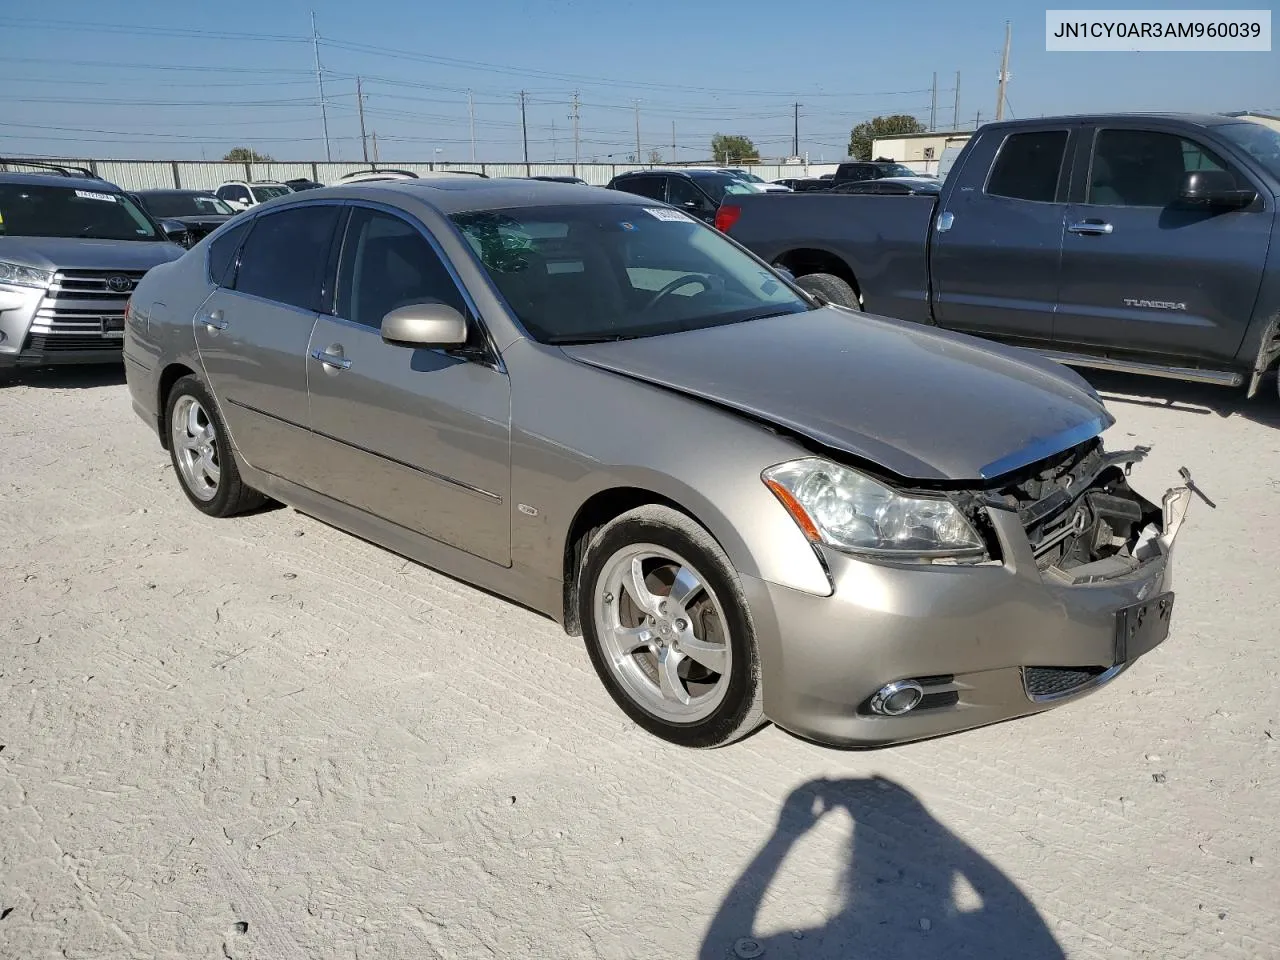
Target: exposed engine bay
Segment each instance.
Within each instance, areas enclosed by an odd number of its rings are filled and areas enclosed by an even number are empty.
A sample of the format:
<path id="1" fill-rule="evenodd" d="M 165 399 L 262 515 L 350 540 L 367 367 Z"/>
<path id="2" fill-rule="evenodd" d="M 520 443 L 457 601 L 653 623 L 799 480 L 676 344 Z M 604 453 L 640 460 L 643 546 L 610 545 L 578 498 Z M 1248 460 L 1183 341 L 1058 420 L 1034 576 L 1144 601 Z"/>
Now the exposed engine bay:
<path id="1" fill-rule="evenodd" d="M 1148 447 L 1106 453 L 1097 437 L 1034 467 L 1005 486 L 990 492 L 986 504 L 1017 511 L 1041 571 L 1066 584 L 1087 583 L 1124 576 L 1161 553 L 1157 541 L 1163 533 L 1163 509 L 1135 492 L 1127 481 L 1133 464 L 1145 458 Z"/>

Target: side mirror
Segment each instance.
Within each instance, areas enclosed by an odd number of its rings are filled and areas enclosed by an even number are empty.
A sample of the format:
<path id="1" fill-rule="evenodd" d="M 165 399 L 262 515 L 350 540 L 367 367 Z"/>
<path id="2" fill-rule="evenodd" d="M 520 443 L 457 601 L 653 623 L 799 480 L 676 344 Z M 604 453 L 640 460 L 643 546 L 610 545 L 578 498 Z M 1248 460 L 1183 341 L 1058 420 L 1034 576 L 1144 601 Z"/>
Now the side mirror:
<path id="1" fill-rule="evenodd" d="M 1229 172 L 1217 170 L 1203 170 L 1185 172 L 1180 185 L 1179 200 L 1184 205 L 1222 209 L 1240 209 L 1253 203 L 1257 193 L 1251 188 L 1240 188 L 1235 176 Z"/>
<path id="2" fill-rule="evenodd" d="M 159 225 L 169 240 L 187 248 L 190 244 L 190 236 L 186 226 L 179 221 L 167 219 L 159 220 Z"/>
<path id="3" fill-rule="evenodd" d="M 419 303 L 398 307 L 384 316 L 381 326 L 381 334 L 384 341 L 397 345 L 430 348 L 451 348 L 463 346 L 467 339 L 467 326 L 465 318 L 455 308 L 439 303 Z"/>

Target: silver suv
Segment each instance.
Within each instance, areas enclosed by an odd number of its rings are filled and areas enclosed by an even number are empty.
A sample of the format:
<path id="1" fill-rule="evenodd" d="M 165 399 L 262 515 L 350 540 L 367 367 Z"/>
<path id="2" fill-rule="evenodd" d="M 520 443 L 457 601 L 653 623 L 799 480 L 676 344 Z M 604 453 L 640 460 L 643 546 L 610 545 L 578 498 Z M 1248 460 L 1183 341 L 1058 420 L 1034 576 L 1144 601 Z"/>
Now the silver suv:
<path id="1" fill-rule="evenodd" d="M 41 173 L 0 172 L 0 367 L 120 361 L 126 305 L 136 284 L 152 266 L 177 259 L 185 252 L 156 222 L 114 184 L 95 178 L 88 170 L 24 162 L 20 164 Z M 4 166 L 18 166 L 18 161 L 5 161 Z"/>

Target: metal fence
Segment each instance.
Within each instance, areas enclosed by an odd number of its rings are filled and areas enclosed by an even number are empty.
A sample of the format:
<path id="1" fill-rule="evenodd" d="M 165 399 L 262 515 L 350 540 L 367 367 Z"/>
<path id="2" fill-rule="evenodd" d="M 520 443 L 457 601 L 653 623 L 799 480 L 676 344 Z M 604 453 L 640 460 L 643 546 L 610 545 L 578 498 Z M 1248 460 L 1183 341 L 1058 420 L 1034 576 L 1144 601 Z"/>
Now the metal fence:
<path id="1" fill-rule="evenodd" d="M 89 158 L 38 158 L 43 162 L 83 167 L 126 190 L 178 188 L 210 190 L 229 180 L 284 180 L 304 178 L 331 185 L 346 173 L 369 169 L 369 164 L 329 162 L 221 162 L 126 160 L 104 160 Z M 434 171 L 466 171 L 483 173 L 490 177 L 577 176 L 594 185 L 605 185 L 617 174 L 634 170 L 650 169 L 657 165 L 582 163 L 430 163 L 385 161 L 378 164 L 380 168 L 405 170 L 419 174 Z M 755 174 L 766 180 L 794 177 L 815 177 L 835 171 L 837 164 L 760 164 L 749 167 Z M 11 170 L 10 166 L 0 161 L 0 170 Z M 31 170 L 14 164 L 12 171 Z"/>

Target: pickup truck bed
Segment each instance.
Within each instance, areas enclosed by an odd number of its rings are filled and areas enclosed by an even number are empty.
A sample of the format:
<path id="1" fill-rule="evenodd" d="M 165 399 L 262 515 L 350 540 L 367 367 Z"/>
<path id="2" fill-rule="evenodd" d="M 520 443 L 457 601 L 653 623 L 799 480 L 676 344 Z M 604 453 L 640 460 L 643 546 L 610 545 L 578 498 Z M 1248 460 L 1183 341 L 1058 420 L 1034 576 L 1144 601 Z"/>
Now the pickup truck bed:
<path id="1" fill-rule="evenodd" d="M 761 257 L 801 278 L 824 274 L 848 285 L 823 280 L 824 295 L 843 290 L 853 305 L 874 313 L 941 326 L 1035 348 L 1067 363 L 1249 387 L 1250 396 L 1280 354 L 1280 243 L 1275 240 L 1280 185 L 1280 134 L 1250 121 L 1218 116 L 1127 115 L 1057 118 L 991 124 L 980 129 L 956 160 L 938 197 L 806 193 L 728 196 L 716 220 L 724 231 Z"/>

